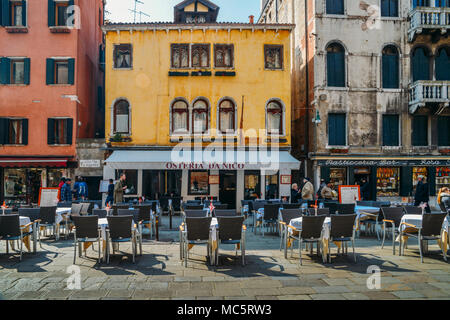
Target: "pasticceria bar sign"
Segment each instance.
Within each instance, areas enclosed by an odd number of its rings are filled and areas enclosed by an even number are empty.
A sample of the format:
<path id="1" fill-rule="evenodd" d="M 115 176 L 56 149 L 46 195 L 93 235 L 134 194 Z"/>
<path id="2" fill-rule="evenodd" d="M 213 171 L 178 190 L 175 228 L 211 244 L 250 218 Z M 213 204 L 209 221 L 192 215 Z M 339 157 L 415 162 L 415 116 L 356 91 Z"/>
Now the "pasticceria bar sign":
<path id="1" fill-rule="evenodd" d="M 390 167 L 395 167 L 418 166 L 431 166 L 429 167 L 438 166 L 450 166 L 450 159 L 438 160 L 431 160 L 319 160 L 318 163 L 319 166 L 367 166 Z"/>

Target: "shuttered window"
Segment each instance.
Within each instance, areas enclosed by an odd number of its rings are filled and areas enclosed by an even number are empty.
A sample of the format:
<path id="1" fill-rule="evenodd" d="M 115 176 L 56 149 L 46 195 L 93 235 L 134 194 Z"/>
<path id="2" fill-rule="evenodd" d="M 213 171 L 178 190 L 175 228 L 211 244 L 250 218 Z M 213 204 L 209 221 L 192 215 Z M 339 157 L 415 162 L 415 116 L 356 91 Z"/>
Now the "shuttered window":
<path id="1" fill-rule="evenodd" d="M 73 119 L 54 119 L 50 118 L 48 121 L 48 145 L 72 145 L 73 131 Z"/>
<path id="2" fill-rule="evenodd" d="M 436 56 L 435 60 L 436 80 L 442 81 L 446 81 L 450 80 L 450 48 L 448 47 L 446 48 L 441 48 L 438 53 L 437 58 Z"/>
<path id="3" fill-rule="evenodd" d="M 450 146 L 450 116 L 442 116 L 438 117 L 438 145 L 441 146 Z"/>
<path id="4" fill-rule="evenodd" d="M 398 0 L 381 0 L 381 16 L 386 17 L 398 17 Z"/>
<path id="5" fill-rule="evenodd" d="M 329 14 L 339 14 L 343 15 L 344 13 L 344 0 L 327 0 L 326 3 L 326 13 Z"/>
<path id="6" fill-rule="evenodd" d="M 399 146 L 399 116 L 397 115 L 383 115 L 383 126 L 382 130 L 383 134 L 383 146 Z"/>
<path id="7" fill-rule="evenodd" d="M 48 26 L 51 27 L 57 26 L 61 27 L 68 26 L 68 18 L 72 16 L 68 14 L 71 11 L 67 9 L 74 5 L 74 0 L 62 1 L 48 0 Z"/>
<path id="8" fill-rule="evenodd" d="M 28 119 L 20 119 L 4 118 L 0 118 L 0 145 L 28 145 Z"/>
<path id="9" fill-rule="evenodd" d="M 329 45 L 327 49 L 327 85 L 330 87 L 345 87 L 345 78 L 346 74 L 345 69 L 345 50 L 340 44 L 334 43 Z"/>
<path id="10" fill-rule="evenodd" d="M 328 126 L 329 146 L 346 146 L 346 114 L 328 114 Z"/>
<path id="11" fill-rule="evenodd" d="M 4 57 L 0 59 L 0 84 L 24 84 L 28 85 L 30 82 L 30 58 L 13 59 Z"/>
<path id="12" fill-rule="evenodd" d="M 414 116 L 412 122 L 412 145 L 415 146 L 427 146 L 428 144 L 428 117 L 426 116 Z"/>
<path id="13" fill-rule="evenodd" d="M 426 49 L 422 47 L 417 47 L 414 51 L 412 55 L 412 65 L 413 81 L 424 80 L 430 80 L 430 60 L 429 55 Z"/>
<path id="14" fill-rule="evenodd" d="M 399 57 L 397 49 L 393 46 L 388 46 L 384 48 L 382 56 L 382 82 L 383 88 L 399 88 Z"/>
<path id="15" fill-rule="evenodd" d="M 0 25 L 6 26 L 23 27 L 27 25 L 27 11 L 26 0 L 0 0 Z"/>
<path id="16" fill-rule="evenodd" d="M 60 59 L 56 59 L 48 58 L 46 66 L 46 85 L 61 84 L 67 84 L 72 85 L 74 84 L 75 68 L 75 59 L 66 59 L 68 60 Z"/>

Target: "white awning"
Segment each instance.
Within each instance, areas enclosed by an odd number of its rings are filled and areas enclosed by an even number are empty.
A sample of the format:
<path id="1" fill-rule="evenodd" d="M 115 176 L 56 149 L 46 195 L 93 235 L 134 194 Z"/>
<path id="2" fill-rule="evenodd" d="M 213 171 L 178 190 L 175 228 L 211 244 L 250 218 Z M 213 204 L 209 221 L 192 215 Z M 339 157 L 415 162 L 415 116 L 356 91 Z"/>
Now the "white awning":
<path id="1" fill-rule="evenodd" d="M 285 169 L 298 170 L 301 163 L 286 151 L 267 151 L 263 150 L 253 151 L 216 151 L 207 149 L 202 151 L 180 150 L 175 149 L 164 151 L 130 151 L 122 150 L 114 151 L 112 155 L 105 161 L 105 165 L 114 169 L 137 170 L 135 169 L 154 170 L 274 170 Z"/>

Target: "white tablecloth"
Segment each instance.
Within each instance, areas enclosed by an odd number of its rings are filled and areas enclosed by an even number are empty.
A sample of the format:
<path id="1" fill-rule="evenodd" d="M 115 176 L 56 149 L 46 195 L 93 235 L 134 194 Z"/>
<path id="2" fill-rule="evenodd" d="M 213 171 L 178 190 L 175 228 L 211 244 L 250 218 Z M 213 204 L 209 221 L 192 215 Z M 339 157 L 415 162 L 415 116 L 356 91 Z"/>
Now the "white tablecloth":
<path id="1" fill-rule="evenodd" d="M 422 221 L 423 217 L 422 215 L 412 214 L 405 214 L 402 218 L 401 223 L 406 223 L 417 226 L 418 228 L 422 227 Z M 442 229 L 447 231 L 449 227 L 450 221 L 449 222 L 449 217 L 447 216 L 443 224 Z M 399 231 L 405 230 L 408 226 L 406 226 L 401 224 L 399 228 Z"/>
<path id="2" fill-rule="evenodd" d="M 20 217 L 20 226 L 24 226 L 30 223 L 31 221 L 29 217 L 21 216 Z"/>
<path id="3" fill-rule="evenodd" d="M 70 214 L 71 212 L 71 208 L 57 208 L 56 210 L 56 214 L 55 221 L 58 225 L 62 220 L 63 222 L 63 218 L 62 215 L 65 214 Z"/>

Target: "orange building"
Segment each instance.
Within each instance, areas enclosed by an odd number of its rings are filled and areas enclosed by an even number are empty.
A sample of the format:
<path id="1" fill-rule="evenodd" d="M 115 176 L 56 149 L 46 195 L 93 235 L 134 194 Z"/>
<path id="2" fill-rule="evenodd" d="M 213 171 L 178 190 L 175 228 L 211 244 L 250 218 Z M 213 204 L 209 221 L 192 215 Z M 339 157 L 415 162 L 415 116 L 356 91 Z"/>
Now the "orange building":
<path id="1" fill-rule="evenodd" d="M 103 128 L 103 74 L 101 60 L 103 49 L 103 37 L 101 29 L 104 17 L 104 0 L 22 0 L 0 0 L 0 165 L 0 201 L 12 201 L 20 203 L 37 203 L 40 186 L 56 187 L 62 176 L 71 177 L 77 164 L 76 140 L 82 138 L 94 138 Z"/>

